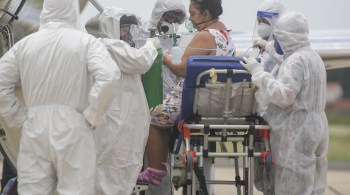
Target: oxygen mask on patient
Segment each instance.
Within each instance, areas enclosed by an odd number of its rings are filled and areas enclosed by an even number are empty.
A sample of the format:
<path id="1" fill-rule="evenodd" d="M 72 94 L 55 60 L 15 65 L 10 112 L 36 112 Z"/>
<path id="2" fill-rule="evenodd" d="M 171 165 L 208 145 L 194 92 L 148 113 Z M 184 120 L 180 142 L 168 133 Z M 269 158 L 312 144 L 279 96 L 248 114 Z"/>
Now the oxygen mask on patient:
<path id="1" fill-rule="evenodd" d="M 191 34 L 196 32 L 198 30 L 195 29 L 193 24 L 191 20 L 187 17 L 186 16 L 185 22 L 185 26 L 189 33 Z"/>

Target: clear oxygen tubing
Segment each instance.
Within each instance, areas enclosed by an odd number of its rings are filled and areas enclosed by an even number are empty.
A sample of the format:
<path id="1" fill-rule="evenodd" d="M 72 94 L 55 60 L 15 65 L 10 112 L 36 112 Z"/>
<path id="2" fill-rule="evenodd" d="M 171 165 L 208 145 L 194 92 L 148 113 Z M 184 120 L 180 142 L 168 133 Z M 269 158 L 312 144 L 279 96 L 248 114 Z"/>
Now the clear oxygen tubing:
<path id="1" fill-rule="evenodd" d="M 200 50 L 211 51 L 215 51 L 218 49 L 203 48 L 187 47 L 178 47 L 181 49 L 187 49 Z M 255 49 L 256 48 L 252 46 L 248 48 L 245 53 L 244 56 L 251 55 L 250 53 L 252 53 L 251 51 Z M 261 50 L 257 48 L 258 50 L 257 54 L 256 52 L 253 52 L 254 54 L 256 53 L 256 55 L 252 55 L 253 57 L 257 57 L 260 51 Z"/>

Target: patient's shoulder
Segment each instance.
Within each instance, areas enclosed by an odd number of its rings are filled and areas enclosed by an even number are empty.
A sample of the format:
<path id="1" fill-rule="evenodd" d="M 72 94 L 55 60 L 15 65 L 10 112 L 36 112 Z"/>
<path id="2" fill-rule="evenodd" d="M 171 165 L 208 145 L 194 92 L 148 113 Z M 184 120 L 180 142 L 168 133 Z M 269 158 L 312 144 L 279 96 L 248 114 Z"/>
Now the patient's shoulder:
<path id="1" fill-rule="evenodd" d="M 212 39 L 212 35 L 207 31 L 200 31 L 199 33 L 198 31 L 194 38 L 199 41 L 207 41 Z"/>

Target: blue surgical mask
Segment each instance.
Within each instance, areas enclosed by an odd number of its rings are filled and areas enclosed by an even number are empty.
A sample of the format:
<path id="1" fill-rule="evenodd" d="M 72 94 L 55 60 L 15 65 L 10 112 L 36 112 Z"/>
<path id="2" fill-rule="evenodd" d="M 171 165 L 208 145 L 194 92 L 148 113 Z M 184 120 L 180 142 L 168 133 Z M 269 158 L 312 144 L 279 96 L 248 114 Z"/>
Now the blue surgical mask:
<path id="1" fill-rule="evenodd" d="M 283 55 L 284 53 L 280 45 L 277 40 L 274 40 L 274 48 L 277 54 L 278 53 L 279 55 Z"/>

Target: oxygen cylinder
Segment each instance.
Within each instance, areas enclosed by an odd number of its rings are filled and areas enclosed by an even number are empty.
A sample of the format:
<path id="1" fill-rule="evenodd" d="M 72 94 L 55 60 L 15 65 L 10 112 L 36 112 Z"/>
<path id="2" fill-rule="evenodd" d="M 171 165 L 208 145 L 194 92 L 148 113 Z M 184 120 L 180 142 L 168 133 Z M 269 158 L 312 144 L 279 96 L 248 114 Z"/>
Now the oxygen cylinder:
<path id="1" fill-rule="evenodd" d="M 153 108 L 158 105 L 162 104 L 163 98 L 163 80 L 162 73 L 163 59 L 163 54 L 161 49 L 158 49 L 158 54 L 149 71 L 142 75 L 142 77 L 141 77 L 146 96 L 148 103 L 149 108 Z M 151 37 L 155 36 L 155 33 L 151 30 Z"/>

